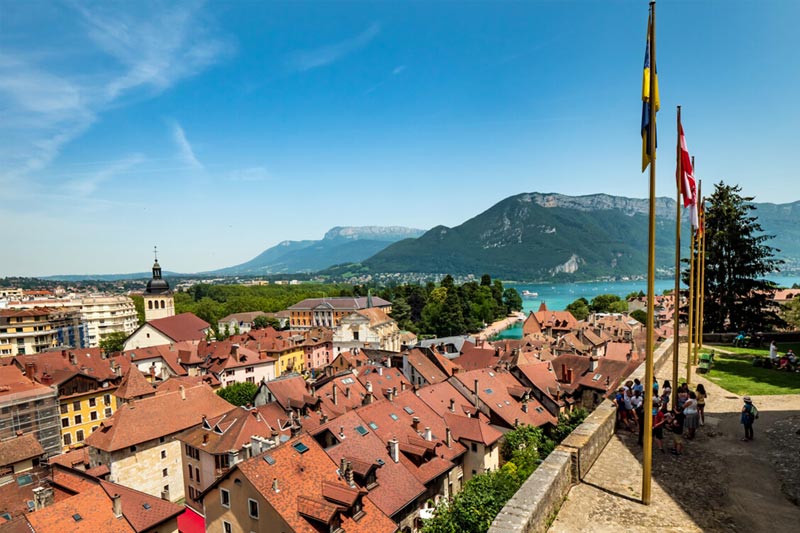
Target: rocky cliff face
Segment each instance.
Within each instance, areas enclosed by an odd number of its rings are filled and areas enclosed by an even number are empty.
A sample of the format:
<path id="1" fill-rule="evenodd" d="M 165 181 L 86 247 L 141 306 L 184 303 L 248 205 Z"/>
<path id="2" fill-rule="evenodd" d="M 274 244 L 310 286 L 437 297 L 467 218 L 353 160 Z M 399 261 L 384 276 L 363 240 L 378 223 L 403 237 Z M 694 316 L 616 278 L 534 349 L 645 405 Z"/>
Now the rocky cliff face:
<path id="1" fill-rule="evenodd" d="M 618 210 L 630 216 L 637 214 L 648 215 L 649 207 L 649 199 L 644 199 L 620 197 L 603 194 L 599 194 L 580 196 L 570 196 L 554 193 L 532 193 L 519 196 L 522 202 L 529 201 L 546 208 L 553 208 L 558 207 L 583 211 Z M 662 197 L 656 199 L 656 217 L 661 218 L 675 219 L 675 205 L 672 199 Z"/>
<path id="2" fill-rule="evenodd" d="M 357 240 L 361 239 L 385 241 L 395 241 L 407 238 L 414 238 L 423 234 L 424 230 L 399 226 L 363 226 L 353 227 L 347 226 L 345 227 L 335 227 L 330 229 L 324 236 L 323 240 L 344 239 Z"/>

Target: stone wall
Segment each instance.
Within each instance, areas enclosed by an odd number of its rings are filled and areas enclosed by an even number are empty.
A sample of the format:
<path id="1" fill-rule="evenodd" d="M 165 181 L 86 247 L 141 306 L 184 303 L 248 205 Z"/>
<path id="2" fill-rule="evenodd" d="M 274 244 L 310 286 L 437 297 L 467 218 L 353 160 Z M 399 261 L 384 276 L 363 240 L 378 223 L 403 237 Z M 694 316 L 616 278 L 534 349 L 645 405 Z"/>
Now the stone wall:
<path id="1" fill-rule="evenodd" d="M 603 402 L 547 457 L 503 508 L 491 525 L 488 533 L 534 533 L 546 531 L 573 484 L 578 483 L 587 473 L 614 434 L 616 412 L 612 402 L 608 399 Z M 654 368 L 660 368 L 672 355 L 672 339 L 668 339 L 659 346 L 654 355 Z M 645 364 L 643 363 L 630 374 L 630 379 L 637 378 L 644 382 Z"/>

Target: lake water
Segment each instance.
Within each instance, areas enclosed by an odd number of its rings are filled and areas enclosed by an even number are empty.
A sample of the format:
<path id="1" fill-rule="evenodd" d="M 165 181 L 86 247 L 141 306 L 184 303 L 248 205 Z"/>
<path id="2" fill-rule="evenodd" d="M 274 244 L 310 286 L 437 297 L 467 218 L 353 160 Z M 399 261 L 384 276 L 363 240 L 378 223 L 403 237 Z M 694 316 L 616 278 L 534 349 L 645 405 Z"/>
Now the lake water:
<path id="1" fill-rule="evenodd" d="M 523 311 L 526 315 L 531 311 L 536 311 L 542 302 L 545 302 L 549 310 L 563 310 L 568 305 L 577 299 L 582 297 L 589 300 L 601 294 L 614 294 L 623 298 L 633 291 L 646 291 L 647 280 L 638 280 L 636 281 L 567 283 L 559 284 L 504 284 L 508 287 L 514 287 L 521 295 L 523 290 L 539 293 L 536 298 L 523 298 Z M 774 276 L 769 279 L 784 287 L 790 287 L 795 283 L 800 283 L 800 276 Z M 522 338 L 522 325 L 520 323 L 499 334 L 496 338 Z M 664 290 L 674 289 L 674 280 L 657 280 L 655 282 L 655 294 L 662 294 Z"/>

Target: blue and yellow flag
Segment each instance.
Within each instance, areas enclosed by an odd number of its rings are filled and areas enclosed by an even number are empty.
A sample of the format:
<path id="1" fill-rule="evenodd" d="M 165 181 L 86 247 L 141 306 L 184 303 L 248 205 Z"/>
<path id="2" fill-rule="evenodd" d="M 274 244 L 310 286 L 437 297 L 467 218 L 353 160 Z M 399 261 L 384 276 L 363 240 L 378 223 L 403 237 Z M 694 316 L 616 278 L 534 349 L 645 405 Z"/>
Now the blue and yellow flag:
<path id="1" fill-rule="evenodd" d="M 652 15 L 649 16 L 648 23 L 646 48 L 644 60 L 644 67 L 642 89 L 642 99 L 643 103 L 642 110 L 641 135 L 642 135 L 642 173 L 646 170 L 648 166 L 656 157 L 655 153 L 650 154 L 650 135 L 656 135 L 656 124 L 650 124 L 650 104 L 654 105 L 656 113 L 660 106 L 657 73 L 655 64 L 651 64 L 650 49 L 650 45 L 653 32 Z M 654 81 L 654 93 L 651 99 L 651 70 Z"/>

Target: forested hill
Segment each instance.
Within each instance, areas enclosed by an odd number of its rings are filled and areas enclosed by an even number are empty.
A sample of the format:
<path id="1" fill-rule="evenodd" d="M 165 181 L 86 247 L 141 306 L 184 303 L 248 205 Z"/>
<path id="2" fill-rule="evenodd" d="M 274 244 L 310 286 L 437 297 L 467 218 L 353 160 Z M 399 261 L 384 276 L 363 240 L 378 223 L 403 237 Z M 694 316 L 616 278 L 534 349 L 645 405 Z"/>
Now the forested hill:
<path id="1" fill-rule="evenodd" d="M 600 194 L 574 197 L 557 194 L 525 193 L 504 199 L 486 211 L 454 228 L 439 226 L 428 231 L 421 238 L 403 240 L 388 247 L 362 263 L 371 272 L 406 272 L 468 274 L 488 272 L 497 277 L 519 280 L 569 280 L 594 279 L 606 276 L 642 276 L 647 270 L 647 222 L 648 201 Z M 660 197 L 657 201 L 657 267 L 666 270 L 674 267 L 675 217 L 675 200 Z M 778 206 L 758 203 L 756 213 L 766 233 L 798 232 L 796 211 L 799 203 Z M 800 239 L 790 236 L 784 240 L 781 256 L 800 257 Z M 793 216 L 795 225 L 792 231 L 786 227 Z"/>

